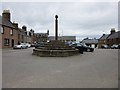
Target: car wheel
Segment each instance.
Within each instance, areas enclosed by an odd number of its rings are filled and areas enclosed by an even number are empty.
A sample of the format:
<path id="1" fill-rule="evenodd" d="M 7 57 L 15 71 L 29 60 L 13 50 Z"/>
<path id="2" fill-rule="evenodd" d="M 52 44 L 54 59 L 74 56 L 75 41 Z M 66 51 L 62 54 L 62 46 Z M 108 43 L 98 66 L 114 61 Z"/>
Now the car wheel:
<path id="1" fill-rule="evenodd" d="M 80 52 L 80 54 L 83 54 L 83 52 Z"/>
<path id="2" fill-rule="evenodd" d="M 87 49 L 87 52 L 90 52 L 90 49 Z"/>
<path id="3" fill-rule="evenodd" d="M 83 51 L 81 50 L 78 51 L 80 52 L 78 53 L 83 54 Z"/>

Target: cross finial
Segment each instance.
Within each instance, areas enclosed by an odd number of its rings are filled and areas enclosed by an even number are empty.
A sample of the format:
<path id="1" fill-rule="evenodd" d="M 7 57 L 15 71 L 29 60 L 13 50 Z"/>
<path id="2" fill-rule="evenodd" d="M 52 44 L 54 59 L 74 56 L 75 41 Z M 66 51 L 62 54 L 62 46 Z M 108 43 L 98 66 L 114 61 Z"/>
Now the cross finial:
<path id="1" fill-rule="evenodd" d="M 56 20 L 58 17 L 58 15 L 55 15 Z"/>

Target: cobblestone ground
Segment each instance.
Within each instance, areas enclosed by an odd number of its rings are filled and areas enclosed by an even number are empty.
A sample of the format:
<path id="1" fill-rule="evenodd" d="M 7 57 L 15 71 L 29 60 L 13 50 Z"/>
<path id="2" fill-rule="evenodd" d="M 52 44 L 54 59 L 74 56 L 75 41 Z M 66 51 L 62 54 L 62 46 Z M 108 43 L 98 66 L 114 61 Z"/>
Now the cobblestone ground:
<path id="1" fill-rule="evenodd" d="M 5 88 L 117 88 L 118 86 L 118 50 L 112 49 L 95 49 L 95 51 L 93 53 L 87 52 L 81 55 L 82 54 L 78 55 L 69 57 L 43 57 L 33 56 L 32 53 L 32 49 L 34 48 L 28 48 L 30 49 L 17 50 L 7 49 L 3 50 L 2 61 L 2 87 Z"/>

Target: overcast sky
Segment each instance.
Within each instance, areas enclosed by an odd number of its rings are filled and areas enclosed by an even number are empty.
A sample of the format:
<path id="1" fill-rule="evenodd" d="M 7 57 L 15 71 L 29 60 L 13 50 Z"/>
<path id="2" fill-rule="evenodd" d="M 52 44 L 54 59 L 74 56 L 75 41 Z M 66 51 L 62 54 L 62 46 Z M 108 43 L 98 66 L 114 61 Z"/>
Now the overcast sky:
<path id="1" fill-rule="evenodd" d="M 20 28 L 21 27 L 24 25 L 27 26 L 27 30 L 33 29 L 36 33 L 45 33 L 49 28 L 50 36 L 52 36 L 54 35 L 54 25 L 55 15 L 57 14 L 59 18 L 59 34 L 60 36 L 64 35 L 69 36 L 77 36 L 77 39 L 81 39 L 80 40 L 87 37 L 92 38 L 98 38 L 104 33 L 109 33 L 111 28 L 116 28 L 117 31 L 118 29 L 118 3 L 116 2 L 8 2 L 3 2 L 2 5 L 2 9 L 1 11 L 0 9 L 0 14 L 2 14 L 2 10 L 6 9 L 9 9 L 11 13 L 11 19 L 12 23 L 14 21 L 18 23 Z"/>

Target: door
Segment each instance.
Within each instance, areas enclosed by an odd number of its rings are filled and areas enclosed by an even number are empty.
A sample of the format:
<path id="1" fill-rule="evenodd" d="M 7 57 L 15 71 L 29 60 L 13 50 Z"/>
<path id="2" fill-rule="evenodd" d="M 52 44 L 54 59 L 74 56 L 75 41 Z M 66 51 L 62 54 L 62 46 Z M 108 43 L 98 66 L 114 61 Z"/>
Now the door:
<path id="1" fill-rule="evenodd" d="M 14 44 L 14 39 L 12 39 L 11 41 L 11 45 L 13 48 Z"/>

